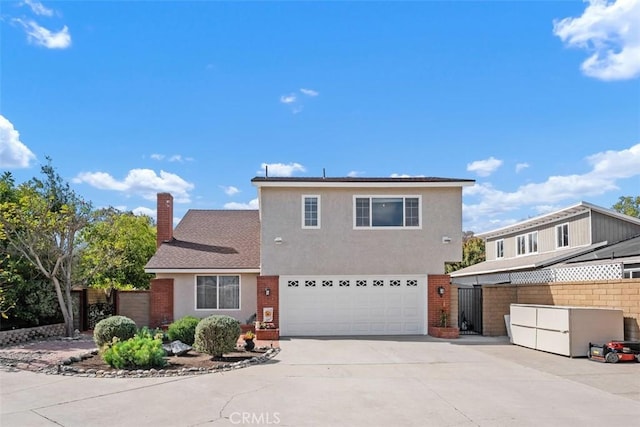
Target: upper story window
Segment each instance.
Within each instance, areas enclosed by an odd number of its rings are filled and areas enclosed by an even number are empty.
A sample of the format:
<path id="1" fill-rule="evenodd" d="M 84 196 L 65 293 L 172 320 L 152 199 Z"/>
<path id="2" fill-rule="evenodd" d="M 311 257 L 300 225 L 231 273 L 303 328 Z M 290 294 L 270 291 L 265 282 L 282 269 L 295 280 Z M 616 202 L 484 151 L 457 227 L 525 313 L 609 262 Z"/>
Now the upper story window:
<path id="1" fill-rule="evenodd" d="M 538 232 L 537 231 L 529 233 L 523 235 L 517 236 L 516 241 L 516 255 L 523 255 L 533 253 L 537 253 L 538 249 Z"/>
<path id="2" fill-rule="evenodd" d="M 320 196 L 316 195 L 302 195 L 302 228 L 320 228 Z"/>
<path id="3" fill-rule="evenodd" d="M 240 308 L 240 276 L 235 275 L 229 276 L 196 276 L 196 309 L 231 309 L 236 310 Z"/>
<path id="4" fill-rule="evenodd" d="M 568 224 L 557 225 L 555 229 L 556 231 L 556 247 L 560 248 L 569 247 L 569 228 Z"/>
<path id="5" fill-rule="evenodd" d="M 504 256 L 504 240 L 502 239 L 496 241 L 496 258 L 503 258 Z"/>
<path id="6" fill-rule="evenodd" d="M 354 199 L 354 228 L 419 228 L 421 225 L 421 205 L 419 196 L 356 196 Z"/>

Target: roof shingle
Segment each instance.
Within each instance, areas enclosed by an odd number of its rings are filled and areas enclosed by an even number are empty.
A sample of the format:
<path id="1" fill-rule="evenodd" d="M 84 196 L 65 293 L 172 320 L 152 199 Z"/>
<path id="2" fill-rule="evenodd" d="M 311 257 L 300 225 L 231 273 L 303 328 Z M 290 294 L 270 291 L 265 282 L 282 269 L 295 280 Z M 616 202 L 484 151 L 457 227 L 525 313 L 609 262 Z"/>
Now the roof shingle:
<path id="1" fill-rule="evenodd" d="M 189 210 L 175 229 L 172 241 L 163 243 L 144 268 L 148 271 L 187 269 L 260 269 L 260 231 L 259 214 L 257 210 Z"/>

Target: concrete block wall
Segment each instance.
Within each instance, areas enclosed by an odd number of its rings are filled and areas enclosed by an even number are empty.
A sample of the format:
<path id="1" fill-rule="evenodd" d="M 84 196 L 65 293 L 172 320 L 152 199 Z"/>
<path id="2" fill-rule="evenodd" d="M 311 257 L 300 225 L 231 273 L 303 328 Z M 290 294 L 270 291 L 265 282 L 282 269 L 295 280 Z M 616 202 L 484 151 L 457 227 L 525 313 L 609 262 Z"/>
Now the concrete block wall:
<path id="1" fill-rule="evenodd" d="M 66 332 L 65 324 L 63 323 L 57 324 L 47 325 L 35 327 L 4 331 L 0 332 L 0 346 L 5 346 L 17 344 L 33 340 L 59 336 L 65 336 Z"/>
<path id="2" fill-rule="evenodd" d="M 618 280 L 579 282 L 571 282 L 540 284 L 483 286 L 483 313 L 484 319 L 483 334 L 489 336 L 506 335 L 506 329 L 503 316 L 510 313 L 510 303 L 553 305 L 614 308 L 623 310 L 625 340 L 640 340 L 640 279 L 622 279 Z"/>

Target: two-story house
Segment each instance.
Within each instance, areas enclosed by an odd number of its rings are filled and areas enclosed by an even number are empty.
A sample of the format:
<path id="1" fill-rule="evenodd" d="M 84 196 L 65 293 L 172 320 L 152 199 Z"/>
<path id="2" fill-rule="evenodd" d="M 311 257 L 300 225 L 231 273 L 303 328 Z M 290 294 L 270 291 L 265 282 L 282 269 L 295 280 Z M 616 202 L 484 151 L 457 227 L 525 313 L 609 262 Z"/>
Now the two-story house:
<path id="1" fill-rule="evenodd" d="M 428 330 L 427 301 L 427 283 L 429 275 L 443 275 L 445 262 L 461 260 L 462 212 L 462 188 L 473 184 L 474 180 L 439 178 L 301 178 L 257 177 L 252 180 L 259 194 L 259 212 L 235 211 L 189 211 L 174 230 L 168 230 L 165 206 L 171 202 L 170 195 L 158 195 L 158 251 L 145 267 L 147 272 L 154 273 L 166 290 L 164 300 L 171 300 L 171 307 L 165 314 L 175 319 L 188 314 L 202 317 L 212 314 L 228 314 L 243 322 L 255 313 L 259 320 L 271 320 L 284 336 L 426 334 Z"/>
<path id="2" fill-rule="evenodd" d="M 473 265 L 450 274 L 453 283 L 460 285 L 482 285 L 508 283 L 538 283 L 560 281 L 573 281 L 630 277 L 637 268 L 640 249 L 640 220 L 584 201 L 566 208 L 477 235 L 485 240 L 486 261 Z"/>

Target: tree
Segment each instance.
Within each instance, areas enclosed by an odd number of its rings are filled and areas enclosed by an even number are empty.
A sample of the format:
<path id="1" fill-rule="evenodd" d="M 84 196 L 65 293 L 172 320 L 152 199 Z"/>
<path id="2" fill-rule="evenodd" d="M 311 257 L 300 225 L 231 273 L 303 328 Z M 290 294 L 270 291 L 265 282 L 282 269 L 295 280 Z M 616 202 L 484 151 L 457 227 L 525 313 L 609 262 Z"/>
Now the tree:
<path id="1" fill-rule="evenodd" d="M 470 231 L 463 232 L 463 258 L 461 262 L 449 263 L 445 263 L 445 273 L 450 273 L 475 264 L 485 260 L 485 244 L 483 239 L 474 236 L 474 233 Z"/>
<path id="2" fill-rule="evenodd" d="M 51 165 L 51 159 L 47 158 L 47 163 L 40 168 L 45 180 L 35 178 L 11 190 L 13 196 L 6 199 L 0 199 L 0 234 L 7 244 L 38 270 L 53 286 L 66 326 L 67 335 L 72 337 L 74 330 L 71 290 L 72 286 L 72 272 L 78 260 L 78 250 L 77 237 L 79 232 L 92 221 L 92 209 L 90 203 L 86 202 L 72 190 L 62 179 Z M 3 186 L 13 186 L 13 180 L 5 174 L 3 178 Z"/>
<path id="3" fill-rule="evenodd" d="M 85 278 L 85 283 L 89 286 L 106 289 L 147 289 L 152 275 L 144 273 L 144 266 L 156 251 L 156 231 L 151 218 L 147 216 L 137 216 L 130 212 L 121 212 L 112 208 L 102 210 L 98 214 L 99 218 L 83 230 L 81 235 L 84 246 L 81 257 L 80 275 Z"/>
<path id="4" fill-rule="evenodd" d="M 633 197 L 629 196 L 620 196 L 618 202 L 611 207 L 616 211 L 634 217 L 640 218 L 640 196 Z"/>

